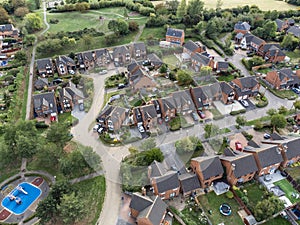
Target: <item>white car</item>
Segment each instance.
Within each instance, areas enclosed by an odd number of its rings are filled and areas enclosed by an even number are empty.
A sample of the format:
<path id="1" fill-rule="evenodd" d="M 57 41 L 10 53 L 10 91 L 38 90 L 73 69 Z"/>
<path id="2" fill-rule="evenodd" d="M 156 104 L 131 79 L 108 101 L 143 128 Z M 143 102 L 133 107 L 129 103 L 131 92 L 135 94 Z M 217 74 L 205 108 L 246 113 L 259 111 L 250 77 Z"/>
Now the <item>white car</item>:
<path id="1" fill-rule="evenodd" d="M 139 132 L 144 133 L 145 131 L 144 127 L 142 126 L 138 126 L 138 128 Z"/>
<path id="2" fill-rule="evenodd" d="M 72 75 L 76 74 L 75 73 L 75 71 L 73 70 L 69 70 L 69 73 Z"/>
<path id="3" fill-rule="evenodd" d="M 245 100 L 240 100 L 241 104 L 245 107 L 248 107 L 249 105 L 249 103 Z"/>
<path id="4" fill-rule="evenodd" d="M 96 124 L 93 128 L 93 131 L 96 132 L 98 131 L 101 126 L 100 124 Z"/>

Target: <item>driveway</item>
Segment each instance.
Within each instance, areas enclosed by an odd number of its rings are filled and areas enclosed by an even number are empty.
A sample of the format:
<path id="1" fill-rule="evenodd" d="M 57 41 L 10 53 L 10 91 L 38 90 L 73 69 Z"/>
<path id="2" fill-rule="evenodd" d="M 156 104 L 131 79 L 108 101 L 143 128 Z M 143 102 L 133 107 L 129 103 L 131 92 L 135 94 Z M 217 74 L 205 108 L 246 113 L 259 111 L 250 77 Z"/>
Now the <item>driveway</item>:
<path id="1" fill-rule="evenodd" d="M 252 99 L 243 99 L 248 103 L 248 107 L 244 107 L 240 101 L 239 102 L 242 106 L 245 110 L 246 108 L 246 111 L 248 111 L 256 109 L 256 108 L 255 104 L 250 100 Z"/>
<path id="2" fill-rule="evenodd" d="M 234 102 L 234 103 L 227 105 L 226 105 L 220 101 L 215 101 L 214 104 L 217 109 L 221 114 L 226 115 L 230 114 L 231 111 L 237 111 L 245 108 L 237 101 Z"/>

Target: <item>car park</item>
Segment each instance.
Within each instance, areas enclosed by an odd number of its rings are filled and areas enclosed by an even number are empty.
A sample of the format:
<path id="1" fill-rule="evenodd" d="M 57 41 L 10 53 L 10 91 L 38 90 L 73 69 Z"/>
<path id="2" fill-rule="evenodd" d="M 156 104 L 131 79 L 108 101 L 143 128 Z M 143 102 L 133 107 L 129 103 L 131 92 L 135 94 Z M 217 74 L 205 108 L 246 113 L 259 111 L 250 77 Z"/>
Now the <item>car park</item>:
<path id="1" fill-rule="evenodd" d="M 244 107 L 248 107 L 249 105 L 249 103 L 245 100 L 240 100 L 240 102 Z"/>

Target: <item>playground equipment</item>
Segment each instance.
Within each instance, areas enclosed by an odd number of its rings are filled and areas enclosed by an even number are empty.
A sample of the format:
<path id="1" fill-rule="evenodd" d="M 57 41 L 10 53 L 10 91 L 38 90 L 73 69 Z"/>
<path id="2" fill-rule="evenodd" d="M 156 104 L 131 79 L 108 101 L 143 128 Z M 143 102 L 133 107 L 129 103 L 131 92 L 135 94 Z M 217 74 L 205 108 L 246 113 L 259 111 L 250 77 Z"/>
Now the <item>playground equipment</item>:
<path id="1" fill-rule="evenodd" d="M 17 197 L 11 194 L 8 195 L 8 196 L 11 201 L 15 200 L 16 198 Z"/>
<path id="2" fill-rule="evenodd" d="M 17 186 L 16 190 L 17 188 L 17 190 L 22 192 L 23 193 L 27 195 L 28 194 L 21 186 Z"/>
<path id="3" fill-rule="evenodd" d="M 15 201 L 17 204 L 21 204 L 22 202 L 21 198 L 20 197 L 16 197 Z"/>

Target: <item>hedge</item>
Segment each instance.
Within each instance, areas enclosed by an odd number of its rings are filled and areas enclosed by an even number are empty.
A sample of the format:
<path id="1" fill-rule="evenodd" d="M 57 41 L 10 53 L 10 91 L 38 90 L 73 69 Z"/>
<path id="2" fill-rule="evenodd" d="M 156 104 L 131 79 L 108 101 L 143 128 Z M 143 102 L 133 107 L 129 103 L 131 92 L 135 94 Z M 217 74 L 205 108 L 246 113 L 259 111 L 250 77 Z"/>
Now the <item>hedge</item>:
<path id="1" fill-rule="evenodd" d="M 232 111 L 231 110 L 230 115 L 237 115 L 242 113 L 246 113 L 246 109 L 240 109 L 242 110 Z"/>

